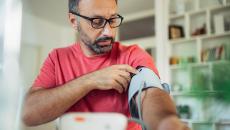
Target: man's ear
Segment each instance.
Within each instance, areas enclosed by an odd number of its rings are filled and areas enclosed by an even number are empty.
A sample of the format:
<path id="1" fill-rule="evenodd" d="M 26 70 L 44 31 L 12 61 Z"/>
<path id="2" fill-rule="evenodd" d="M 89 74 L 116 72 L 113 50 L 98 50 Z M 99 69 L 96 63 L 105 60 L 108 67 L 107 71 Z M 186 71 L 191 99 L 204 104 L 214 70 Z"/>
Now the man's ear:
<path id="1" fill-rule="evenodd" d="M 77 26 L 78 26 L 77 20 L 75 15 L 71 13 L 68 14 L 68 15 L 70 23 L 71 23 L 72 27 L 76 30 L 77 30 Z"/>

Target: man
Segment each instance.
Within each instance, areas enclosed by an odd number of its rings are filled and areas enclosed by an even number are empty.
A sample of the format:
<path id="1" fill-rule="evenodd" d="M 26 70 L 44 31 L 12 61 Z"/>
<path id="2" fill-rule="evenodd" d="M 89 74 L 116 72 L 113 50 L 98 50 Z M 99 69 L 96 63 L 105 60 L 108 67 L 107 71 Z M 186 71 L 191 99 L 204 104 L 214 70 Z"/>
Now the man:
<path id="1" fill-rule="evenodd" d="M 75 29 L 80 33 L 79 41 L 69 47 L 56 49 L 51 52 L 44 63 L 40 73 L 29 91 L 25 100 L 23 119 L 26 125 L 33 126 L 45 123 L 55 119 L 67 112 L 118 112 L 130 117 L 127 92 L 131 78 L 130 74 L 137 74 L 136 66 L 144 66 L 150 68 L 157 74 L 158 74 L 151 57 L 137 46 L 131 46 L 127 47 L 123 46 L 118 42 L 114 42 L 117 27 L 121 25 L 123 19 L 124 18 L 117 13 L 117 0 L 69 0 L 69 19 L 74 29 Z M 171 129 L 180 130 L 184 129 L 184 127 L 177 117 L 175 107 L 167 93 L 157 88 L 149 88 L 143 92 L 142 97 L 143 104 L 142 105 L 143 121 L 153 130 L 157 129 L 167 130 Z M 139 130 L 138 124 L 130 124 L 128 130 Z"/>

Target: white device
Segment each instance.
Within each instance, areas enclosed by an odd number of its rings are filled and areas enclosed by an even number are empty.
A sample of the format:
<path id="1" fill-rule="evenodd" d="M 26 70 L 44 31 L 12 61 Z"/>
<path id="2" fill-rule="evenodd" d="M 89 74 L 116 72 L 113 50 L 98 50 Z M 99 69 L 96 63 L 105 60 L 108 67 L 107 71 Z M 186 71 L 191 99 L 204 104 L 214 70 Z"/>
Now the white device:
<path id="1" fill-rule="evenodd" d="M 75 113 L 68 113 L 60 117 L 57 126 L 58 124 L 57 129 L 60 130 L 126 130 L 128 122 L 127 117 L 119 113 L 85 113 L 77 112 Z"/>

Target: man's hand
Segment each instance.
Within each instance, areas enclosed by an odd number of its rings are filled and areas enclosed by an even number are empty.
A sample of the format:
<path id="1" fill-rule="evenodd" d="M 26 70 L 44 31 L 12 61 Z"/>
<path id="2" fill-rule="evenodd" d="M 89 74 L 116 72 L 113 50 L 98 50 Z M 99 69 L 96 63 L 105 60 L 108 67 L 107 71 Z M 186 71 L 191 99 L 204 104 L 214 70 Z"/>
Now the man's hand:
<path id="1" fill-rule="evenodd" d="M 85 82 L 89 83 L 92 88 L 92 89 L 107 90 L 114 89 L 118 91 L 120 93 L 125 92 L 127 89 L 131 78 L 130 74 L 132 73 L 136 74 L 137 72 L 138 71 L 134 68 L 128 65 L 113 65 L 91 73 L 85 75 L 81 77 L 79 77 L 85 81 Z"/>

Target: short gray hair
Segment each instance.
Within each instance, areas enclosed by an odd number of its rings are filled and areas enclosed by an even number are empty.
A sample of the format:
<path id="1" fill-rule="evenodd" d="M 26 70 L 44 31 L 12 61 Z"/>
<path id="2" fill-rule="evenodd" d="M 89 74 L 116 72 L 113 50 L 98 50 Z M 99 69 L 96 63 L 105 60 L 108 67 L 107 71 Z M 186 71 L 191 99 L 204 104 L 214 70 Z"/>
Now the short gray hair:
<path id="1" fill-rule="evenodd" d="M 69 7 L 69 11 L 74 11 L 78 12 L 78 8 L 77 8 L 79 4 L 80 0 L 69 0 L 68 7 Z M 117 0 L 115 0 L 116 2 L 117 4 Z"/>

